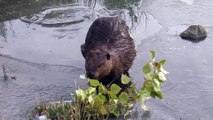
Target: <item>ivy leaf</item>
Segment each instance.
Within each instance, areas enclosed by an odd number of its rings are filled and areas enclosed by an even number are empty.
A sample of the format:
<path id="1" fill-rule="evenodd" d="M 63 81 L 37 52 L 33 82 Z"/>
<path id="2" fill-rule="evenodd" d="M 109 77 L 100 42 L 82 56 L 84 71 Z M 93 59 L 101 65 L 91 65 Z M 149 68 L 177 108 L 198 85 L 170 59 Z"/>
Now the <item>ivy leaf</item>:
<path id="1" fill-rule="evenodd" d="M 130 82 L 130 78 L 127 76 L 122 74 L 121 80 L 122 84 L 126 84 L 125 85 L 129 83 Z"/>
<path id="2" fill-rule="evenodd" d="M 118 94 L 119 93 L 121 89 L 118 85 L 114 84 L 112 84 L 110 88 L 110 91 L 114 93 L 114 94 Z"/>
<path id="3" fill-rule="evenodd" d="M 119 102 L 123 105 L 127 104 L 128 102 L 128 97 L 127 93 L 123 92 L 119 95 Z"/>
<path id="4" fill-rule="evenodd" d="M 95 87 L 99 86 L 100 82 L 99 81 L 94 79 L 90 79 L 89 82 L 91 86 Z"/>
<path id="5" fill-rule="evenodd" d="M 146 74 L 151 72 L 151 69 L 149 63 L 147 63 L 143 68 L 143 72 Z"/>
<path id="6" fill-rule="evenodd" d="M 152 59 L 156 58 L 155 57 L 155 52 L 156 51 L 152 50 L 150 51 L 152 55 Z"/>

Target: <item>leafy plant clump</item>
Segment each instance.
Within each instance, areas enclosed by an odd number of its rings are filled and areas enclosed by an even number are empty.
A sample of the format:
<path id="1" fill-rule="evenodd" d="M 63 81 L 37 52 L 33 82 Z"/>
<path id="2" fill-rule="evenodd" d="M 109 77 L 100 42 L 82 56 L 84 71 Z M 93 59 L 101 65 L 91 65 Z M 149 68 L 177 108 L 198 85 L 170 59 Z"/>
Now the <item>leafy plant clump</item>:
<path id="1" fill-rule="evenodd" d="M 106 119 L 113 116 L 115 117 L 124 116 L 124 118 L 131 113 L 133 107 L 136 102 L 139 102 L 144 110 L 148 110 L 148 108 L 145 104 L 149 98 L 156 98 L 163 99 L 163 94 L 161 90 L 162 83 L 166 81 L 166 77 L 164 76 L 168 73 L 163 67 L 167 60 L 155 61 L 155 52 L 151 51 L 152 55 L 152 59 L 148 60 L 146 65 L 144 66 L 142 70 L 144 74 L 144 83 L 142 87 L 136 90 L 136 83 L 131 83 L 130 87 L 126 88 L 125 90 L 116 84 L 113 84 L 109 87 L 102 85 L 98 80 L 85 78 L 85 76 L 79 76 L 88 80 L 89 86 L 87 89 L 83 89 L 79 88 L 79 89 L 75 91 L 74 98 L 75 98 L 72 102 L 66 103 L 62 101 L 56 104 L 43 104 L 38 105 L 35 109 L 35 113 L 42 115 L 46 115 L 50 119 L 64 120 L 68 120 L 73 119 L 73 120 L 96 119 Z M 126 85 L 130 83 L 130 79 L 127 75 L 122 75 L 121 80 L 122 84 Z"/>

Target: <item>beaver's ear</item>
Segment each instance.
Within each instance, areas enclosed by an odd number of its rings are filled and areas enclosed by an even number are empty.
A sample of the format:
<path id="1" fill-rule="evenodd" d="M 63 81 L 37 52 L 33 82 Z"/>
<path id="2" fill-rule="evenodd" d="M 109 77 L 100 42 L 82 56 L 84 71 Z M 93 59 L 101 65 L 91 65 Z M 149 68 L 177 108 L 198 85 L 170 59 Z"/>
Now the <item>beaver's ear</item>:
<path id="1" fill-rule="evenodd" d="M 110 60 L 110 56 L 111 57 L 109 53 L 106 54 L 107 60 Z"/>

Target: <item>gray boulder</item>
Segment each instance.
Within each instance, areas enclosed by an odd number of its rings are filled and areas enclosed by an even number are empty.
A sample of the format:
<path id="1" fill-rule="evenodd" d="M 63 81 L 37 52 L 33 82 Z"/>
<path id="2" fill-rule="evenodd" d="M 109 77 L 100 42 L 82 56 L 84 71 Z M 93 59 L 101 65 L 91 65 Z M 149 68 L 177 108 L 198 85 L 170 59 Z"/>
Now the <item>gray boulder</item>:
<path id="1" fill-rule="evenodd" d="M 203 26 L 197 25 L 191 25 L 190 27 L 185 30 L 185 31 L 180 34 L 180 37 L 183 39 L 189 40 L 193 42 L 198 42 L 205 39 L 207 36 L 207 32 Z"/>

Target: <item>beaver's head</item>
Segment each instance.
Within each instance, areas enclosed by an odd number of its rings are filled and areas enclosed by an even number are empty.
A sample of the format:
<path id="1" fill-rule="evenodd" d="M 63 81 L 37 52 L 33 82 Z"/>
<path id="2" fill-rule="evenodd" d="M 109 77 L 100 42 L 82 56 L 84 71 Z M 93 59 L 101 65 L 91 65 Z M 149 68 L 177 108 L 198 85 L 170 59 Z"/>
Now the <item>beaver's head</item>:
<path id="1" fill-rule="evenodd" d="M 112 68 L 113 70 L 113 65 L 112 56 L 108 53 L 102 50 L 98 49 L 93 49 L 89 51 L 88 52 L 88 53 L 86 57 L 85 66 L 87 74 L 87 78 L 88 77 L 92 79 L 95 79 L 100 80 L 100 79 L 105 77 L 109 75 L 110 75 Z"/>

